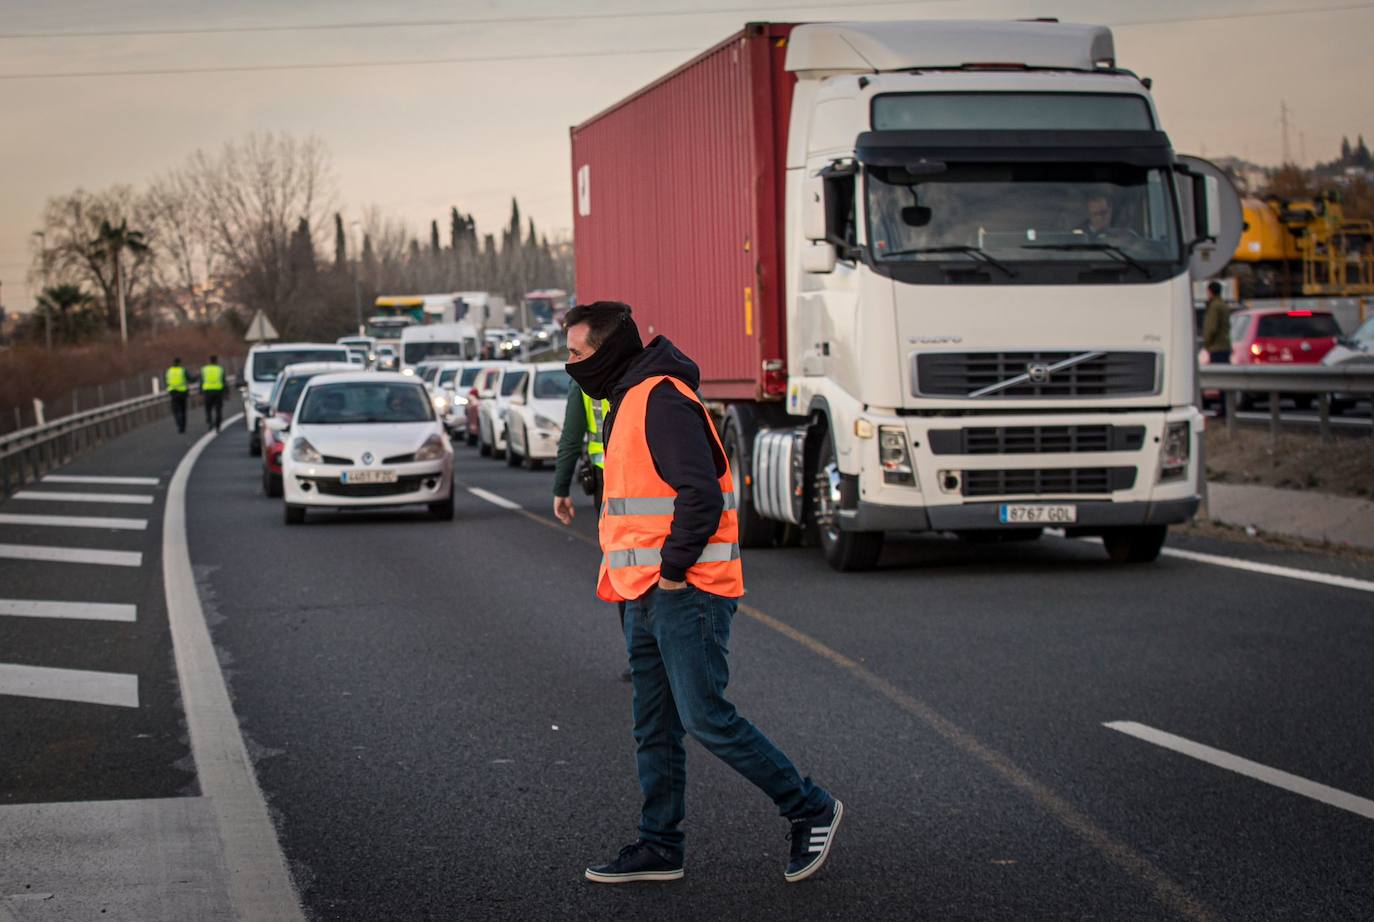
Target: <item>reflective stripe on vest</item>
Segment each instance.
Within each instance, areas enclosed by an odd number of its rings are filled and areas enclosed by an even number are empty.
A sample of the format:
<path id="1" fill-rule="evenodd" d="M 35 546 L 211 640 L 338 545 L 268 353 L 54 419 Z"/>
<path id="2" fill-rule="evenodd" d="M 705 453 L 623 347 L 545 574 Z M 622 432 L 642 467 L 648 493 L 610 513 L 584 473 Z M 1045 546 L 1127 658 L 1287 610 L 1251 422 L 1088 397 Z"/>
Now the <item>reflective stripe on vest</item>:
<path id="1" fill-rule="evenodd" d="M 587 430 L 589 434 L 588 449 L 589 460 L 597 467 L 604 468 L 604 456 L 605 450 L 602 438 L 604 416 L 609 412 L 609 401 L 604 399 L 596 402 L 584 392 L 582 396 L 587 423 Z"/>
<path id="2" fill-rule="evenodd" d="M 170 392 L 185 392 L 188 390 L 187 375 L 185 368 L 181 366 L 171 366 L 166 370 L 165 377 L 166 388 Z"/>
<path id="3" fill-rule="evenodd" d="M 651 391 L 665 380 L 700 407 L 700 400 L 684 383 L 668 376 L 657 376 L 638 383 L 627 392 L 617 407 L 616 433 L 606 447 L 604 500 L 598 525 L 603 555 L 597 587 L 598 596 L 610 602 L 642 598 L 658 584 L 662 559 L 662 548 L 671 533 L 676 493 L 659 475 L 648 446 L 646 427 L 648 402 Z M 724 503 L 719 522 L 698 559 L 685 571 L 686 582 L 701 590 L 733 599 L 744 595 L 738 536 L 738 509 L 728 459 L 718 482 Z M 702 409 L 718 457 L 727 458 L 712 422 Z"/>
<path id="4" fill-rule="evenodd" d="M 203 391 L 215 391 L 224 389 L 224 371 L 221 365 L 206 365 L 201 368 L 201 387 Z"/>

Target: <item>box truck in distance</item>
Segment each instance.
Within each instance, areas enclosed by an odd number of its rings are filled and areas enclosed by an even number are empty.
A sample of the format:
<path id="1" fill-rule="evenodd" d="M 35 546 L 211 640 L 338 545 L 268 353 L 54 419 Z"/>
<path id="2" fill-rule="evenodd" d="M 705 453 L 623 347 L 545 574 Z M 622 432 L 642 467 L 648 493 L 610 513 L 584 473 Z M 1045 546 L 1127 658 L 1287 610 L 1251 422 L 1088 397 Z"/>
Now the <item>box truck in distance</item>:
<path id="1" fill-rule="evenodd" d="M 642 331 L 667 335 L 702 366 L 701 396 L 717 414 L 737 485 L 742 544 L 794 540 L 812 531 L 830 565 L 845 571 L 874 566 L 887 531 L 943 531 L 980 539 L 1035 537 L 1048 525 L 1101 537 L 1112 560 L 1154 560 L 1170 524 L 1189 520 L 1199 504 L 1200 459 L 1191 281 L 1220 272 L 1240 237 L 1241 211 L 1235 190 L 1215 166 L 1173 152 L 1144 80 L 1116 65 L 1109 29 L 1054 21 L 754 24 L 571 131 L 578 300 L 614 299 L 631 303 Z"/>

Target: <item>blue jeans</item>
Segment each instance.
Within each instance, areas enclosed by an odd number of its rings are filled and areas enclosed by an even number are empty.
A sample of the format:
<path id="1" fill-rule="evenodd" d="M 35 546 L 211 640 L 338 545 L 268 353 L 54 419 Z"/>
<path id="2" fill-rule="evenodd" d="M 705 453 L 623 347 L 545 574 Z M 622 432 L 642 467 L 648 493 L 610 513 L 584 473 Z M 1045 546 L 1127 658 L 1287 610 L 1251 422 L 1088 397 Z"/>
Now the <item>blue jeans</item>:
<path id="1" fill-rule="evenodd" d="M 826 791 L 800 774 L 789 759 L 724 697 L 728 676 L 729 636 L 738 601 L 716 596 L 690 586 L 676 591 L 653 590 L 646 597 L 626 603 L 624 630 L 632 675 L 634 732 L 638 775 L 644 799 L 640 828 L 641 838 L 681 855 L 684 837 L 679 827 L 685 815 L 686 752 L 683 743 L 687 733 L 768 795 L 787 819 L 800 819 L 828 808 L 832 799 Z"/>

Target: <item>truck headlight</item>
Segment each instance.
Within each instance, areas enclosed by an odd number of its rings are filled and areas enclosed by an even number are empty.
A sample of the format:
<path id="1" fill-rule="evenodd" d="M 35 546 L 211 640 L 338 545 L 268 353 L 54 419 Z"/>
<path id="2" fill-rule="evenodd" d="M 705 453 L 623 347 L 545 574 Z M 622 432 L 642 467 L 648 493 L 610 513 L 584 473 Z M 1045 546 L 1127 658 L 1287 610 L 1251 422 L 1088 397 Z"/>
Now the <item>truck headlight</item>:
<path id="1" fill-rule="evenodd" d="M 292 459 L 300 463 L 315 464 L 322 463 L 323 457 L 321 453 L 303 437 L 297 437 L 292 446 Z"/>
<path id="2" fill-rule="evenodd" d="M 1158 479 L 1160 483 L 1179 480 L 1186 476 L 1190 460 L 1191 444 L 1191 427 L 1189 421 L 1169 423 L 1161 443 Z"/>
<path id="3" fill-rule="evenodd" d="M 416 451 L 414 457 L 416 461 L 432 461 L 443 457 L 445 450 L 445 442 L 436 434 L 429 437 Z"/>
<path id="4" fill-rule="evenodd" d="M 909 486 L 917 486 L 917 480 L 910 457 L 905 431 L 899 427 L 882 426 L 879 430 L 879 458 L 883 473 L 883 482 L 887 484 Z"/>

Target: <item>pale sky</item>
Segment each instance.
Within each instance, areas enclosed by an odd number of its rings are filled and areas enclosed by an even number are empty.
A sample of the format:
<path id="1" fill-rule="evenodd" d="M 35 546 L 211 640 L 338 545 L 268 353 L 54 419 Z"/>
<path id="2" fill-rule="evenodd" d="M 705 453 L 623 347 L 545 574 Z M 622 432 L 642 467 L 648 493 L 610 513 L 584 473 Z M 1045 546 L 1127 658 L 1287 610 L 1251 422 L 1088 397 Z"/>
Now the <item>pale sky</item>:
<path id="1" fill-rule="evenodd" d="M 475 213 L 480 232 L 497 232 L 508 216 L 511 194 L 549 235 L 572 227 L 568 128 L 754 20 L 793 21 L 940 18 L 1003 19 L 1042 16 L 1113 26 L 1120 65 L 1152 77 L 1163 124 L 1179 152 L 1239 156 L 1265 164 L 1281 160 L 1280 99 L 1289 106 L 1291 153 L 1309 163 L 1337 155 L 1341 134 L 1374 136 L 1374 59 L 1366 49 L 1374 28 L 1374 3 L 1355 0 L 1046 0 L 910 0 L 904 3 L 746 3 L 739 0 L 423 0 L 383 3 L 372 0 L 0 0 L 0 279 L 5 307 L 27 309 L 31 239 L 47 196 L 125 182 L 141 186 L 191 155 L 260 129 L 319 136 L 331 151 L 337 201 L 348 219 L 373 203 L 406 223 L 424 240 L 432 217 L 445 229 L 449 206 Z M 35 77 L 60 73 L 415 61 L 477 57 L 503 60 L 216 73 Z M 370 22 L 367 28 L 19 38 L 15 34 L 329 25 Z M 389 27 L 385 23 L 457 19 L 471 23 Z"/>

